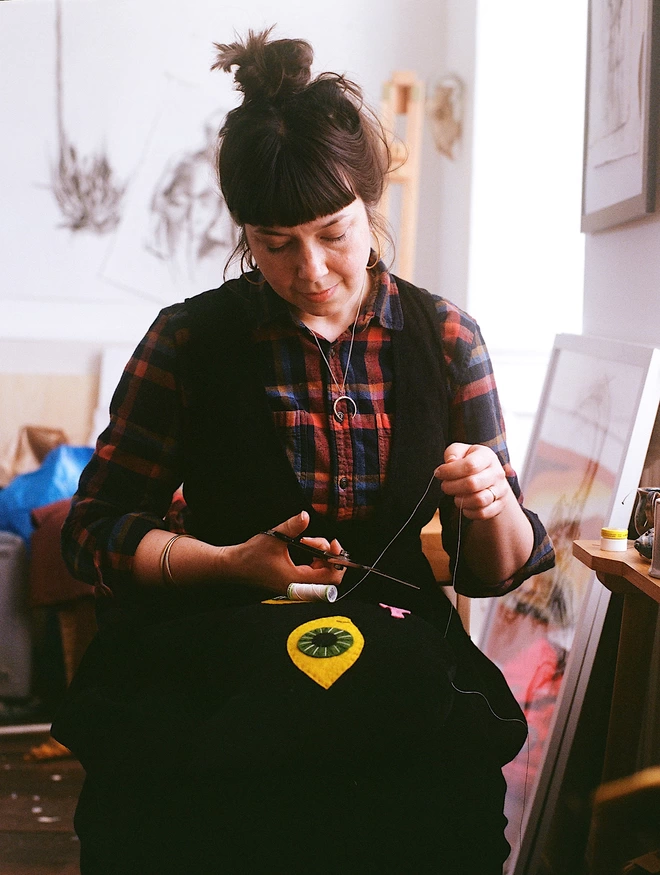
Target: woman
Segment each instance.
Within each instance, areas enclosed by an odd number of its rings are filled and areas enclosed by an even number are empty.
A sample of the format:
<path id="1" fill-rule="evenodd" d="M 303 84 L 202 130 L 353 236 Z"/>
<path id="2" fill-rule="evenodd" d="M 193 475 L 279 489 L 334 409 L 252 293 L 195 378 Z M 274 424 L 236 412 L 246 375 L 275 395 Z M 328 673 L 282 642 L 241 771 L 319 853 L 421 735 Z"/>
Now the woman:
<path id="1" fill-rule="evenodd" d="M 240 230 L 241 278 L 162 311 L 129 362 L 112 402 L 111 419 L 83 476 L 63 533 L 64 550 L 74 574 L 97 586 L 100 628 L 53 731 L 88 769 L 76 817 L 83 873 L 322 871 L 496 873 L 506 857 L 501 767 L 525 742 L 525 722 L 500 673 L 471 643 L 422 555 L 419 533 L 439 505 L 457 590 L 476 597 L 504 594 L 553 563 L 552 547 L 538 518 L 522 506 L 515 473 L 510 469 L 491 366 L 476 323 L 451 304 L 390 275 L 371 246 L 389 160 L 381 128 L 362 104 L 358 87 L 333 73 L 311 78 L 312 49 L 301 40 L 271 40 L 269 31 L 218 48 L 217 68 L 234 72 L 244 102 L 229 114 L 219 136 L 218 171 L 224 199 Z M 290 584 L 339 589 L 338 602 L 295 601 Z M 168 508 L 180 483 L 186 500 L 174 526 Z M 312 558 L 282 537 L 328 552 Z M 347 569 L 343 552 L 377 572 Z"/>

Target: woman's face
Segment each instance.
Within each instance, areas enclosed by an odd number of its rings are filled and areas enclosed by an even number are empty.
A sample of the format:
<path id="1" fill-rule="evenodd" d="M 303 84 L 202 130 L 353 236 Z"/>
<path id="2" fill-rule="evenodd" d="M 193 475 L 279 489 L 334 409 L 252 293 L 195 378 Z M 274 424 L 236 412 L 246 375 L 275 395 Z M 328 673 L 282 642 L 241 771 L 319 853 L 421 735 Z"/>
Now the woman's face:
<path id="1" fill-rule="evenodd" d="M 339 212 L 294 227 L 266 227 L 245 225 L 245 234 L 254 259 L 267 282 L 303 319 L 306 315 L 341 321 L 344 316 L 351 322 L 355 315 L 355 302 L 362 290 L 370 252 L 371 238 L 370 227 L 365 206 L 361 199 L 357 199 Z"/>

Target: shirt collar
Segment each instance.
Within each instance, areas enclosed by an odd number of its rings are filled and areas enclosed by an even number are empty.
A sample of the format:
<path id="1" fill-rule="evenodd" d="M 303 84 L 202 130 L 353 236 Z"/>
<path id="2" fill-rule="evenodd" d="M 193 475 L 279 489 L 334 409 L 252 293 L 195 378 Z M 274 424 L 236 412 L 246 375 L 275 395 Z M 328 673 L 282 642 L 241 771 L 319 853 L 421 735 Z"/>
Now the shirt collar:
<path id="1" fill-rule="evenodd" d="M 375 293 L 369 296 L 358 324 L 361 328 L 374 321 L 382 327 L 392 330 L 402 330 L 404 322 L 399 292 L 394 278 L 380 261 L 377 266 L 378 286 Z M 247 297 L 256 327 L 260 328 L 269 322 L 291 317 L 290 311 L 286 302 L 275 293 L 267 282 L 256 285 L 250 284 Z"/>

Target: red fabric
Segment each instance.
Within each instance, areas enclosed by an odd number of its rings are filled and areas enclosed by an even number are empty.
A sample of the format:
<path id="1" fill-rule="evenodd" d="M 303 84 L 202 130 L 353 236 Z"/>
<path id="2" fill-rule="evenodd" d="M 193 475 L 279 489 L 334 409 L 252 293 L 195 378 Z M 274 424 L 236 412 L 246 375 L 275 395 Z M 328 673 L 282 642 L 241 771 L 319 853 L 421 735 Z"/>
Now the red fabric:
<path id="1" fill-rule="evenodd" d="M 61 528 L 70 508 L 71 500 L 66 498 L 35 509 L 30 514 L 35 527 L 31 537 L 31 551 L 29 569 L 29 582 L 30 604 L 34 607 L 68 602 L 84 596 L 93 596 L 93 587 L 73 578 L 66 567 L 61 554 L 60 539 Z"/>

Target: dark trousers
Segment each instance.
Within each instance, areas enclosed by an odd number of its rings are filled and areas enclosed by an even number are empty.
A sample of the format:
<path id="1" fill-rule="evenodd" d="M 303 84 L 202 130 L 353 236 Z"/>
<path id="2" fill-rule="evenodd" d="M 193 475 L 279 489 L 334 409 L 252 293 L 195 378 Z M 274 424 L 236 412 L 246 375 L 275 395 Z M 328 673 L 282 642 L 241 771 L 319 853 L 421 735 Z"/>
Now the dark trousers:
<path id="1" fill-rule="evenodd" d="M 356 768 L 343 773 L 340 766 L 297 774 L 276 768 L 269 776 L 218 777 L 211 774 L 191 780 L 177 775 L 175 762 L 170 776 L 118 778 L 88 777 L 79 800 L 75 823 L 81 843 L 81 875 L 250 875 L 362 873 L 446 873 L 450 875 L 500 875 L 509 849 L 503 835 L 505 819 L 502 813 L 505 786 L 500 769 L 480 762 L 454 761 L 444 769 L 408 768 L 406 763 L 383 763 L 379 774 L 362 774 Z"/>
<path id="2" fill-rule="evenodd" d="M 331 616 L 336 607 L 310 604 L 291 608 L 261 604 L 140 627 L 123 627 L 92 644 L 55 736 L 78 754 L 89 772 L 74 821 L 81 841 L 82 875 L 278 875 L 356 873 L 499 875 L 509 850 L 504 837 L 504 785 L 500 764 L 517 751 L 525 724 L 513 716 L 515 702 L 494 666 L 460 639 L 457 644 L 464 665 L 456 675 L 459 689 L 488 691 L 488 697 L 456 694 L 450 683 L 456 661 L 452 648 L 434 625 L 412 614 L 403 622 L 371 604 L 352 603 L 349 616 L 369 643 L 348 673 L 328 690 L 312 682 L 294 664 L 283 644 L 298 624 Z"/>

